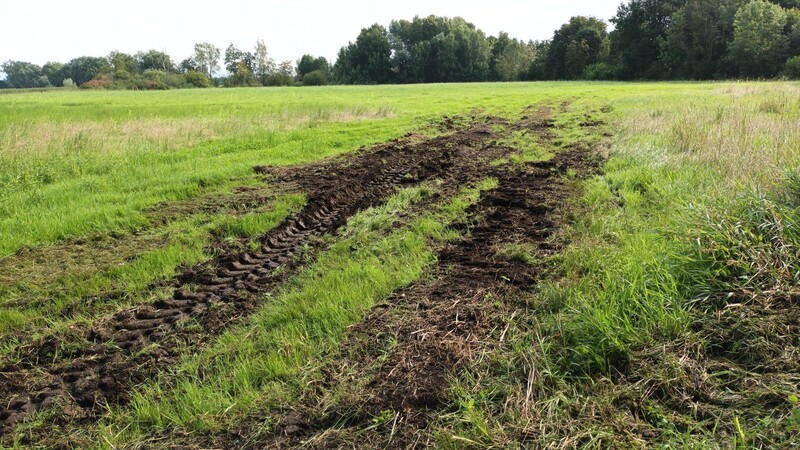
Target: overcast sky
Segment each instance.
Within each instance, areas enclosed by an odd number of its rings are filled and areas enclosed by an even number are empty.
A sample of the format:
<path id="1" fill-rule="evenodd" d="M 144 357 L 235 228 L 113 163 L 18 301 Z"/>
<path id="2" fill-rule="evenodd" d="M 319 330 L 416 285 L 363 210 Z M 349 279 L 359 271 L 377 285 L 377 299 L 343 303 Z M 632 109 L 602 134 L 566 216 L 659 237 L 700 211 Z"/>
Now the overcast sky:
<path id="1" fill-rule="evenodd" d="M 519 39 L 548 40 L 556 29 L 573 15 L 590 15 L 606 20 L 613 16 L 622 0 L 488 0 L 478 1 L 456 0 L 396 0 L 388 2 L 377 0 L 281 0 L 229 0 L 205 1 L 136 0 L 123 2 L 116 0 L 30 0 L 26 1 L 0 0 L 0 61 L 23 60 L 41 65 L 48 61 L 65 62 L 77 56 L 106 56 L 112 49 L 130 53 L 151 48 L 166 52 L 177 62 L 191 55 L 194 43 L 208 41 L 224 50 L 231 41 L 244 50 L 251 50 L 257 38 L 263 38 L 275 60 L 296 60 L 305 53 L 334 59 L 341 46 L 356 38 L 361 28 L 377 23 L 387 26 L 392 19 L 410 19 L 417 15 L 461 16 L 492 36 L 502 30 Z"/>

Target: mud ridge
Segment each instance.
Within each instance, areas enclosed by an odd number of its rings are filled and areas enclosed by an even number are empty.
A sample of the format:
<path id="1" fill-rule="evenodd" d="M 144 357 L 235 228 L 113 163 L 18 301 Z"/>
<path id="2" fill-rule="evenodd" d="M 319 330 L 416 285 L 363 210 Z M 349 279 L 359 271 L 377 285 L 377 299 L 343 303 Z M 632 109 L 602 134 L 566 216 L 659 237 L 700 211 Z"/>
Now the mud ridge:
<path id="1" fill-rule="evenodd" d="M 403 139 L 350 155 L 307 166 L 291 168 L 260 167 L 256 170 L 279 182 L 292 184 L 307 194 L 308 202 L 301 212 L 285 220 L 276 228 L 261 238 L 259 250 L 222 254 L 209 263 L 186 271 L 176 279 L 172 298 L 118 312 L 79 332 L 92 344 L 76 350 L 66 348 L 55 338 L 27 346 L 22 363 L 0 368 L 0 421 L 3 432 L 36 411 L 56 410 L 56 423 L 90 422 L 104 413 L 107 405 L 121 405 L 127 401 L 130 389 L 155 375 L 161 369 L 176 363 L 181 355 L 196 348 L 253 311 L 263 302 L 264 294 L 275 289 L 299 267 L 298 256 L 324 234 L 332 233 L 357 212 L 380 203 L 393 193 L 398 186 L 457 173 L 453 168 L 485 149 L 495 137 L 489 126 L 479 124 L 467 130 L 419 142 Z M 496 152 L 506 152 L 510 149 L 495 148 Z"/>

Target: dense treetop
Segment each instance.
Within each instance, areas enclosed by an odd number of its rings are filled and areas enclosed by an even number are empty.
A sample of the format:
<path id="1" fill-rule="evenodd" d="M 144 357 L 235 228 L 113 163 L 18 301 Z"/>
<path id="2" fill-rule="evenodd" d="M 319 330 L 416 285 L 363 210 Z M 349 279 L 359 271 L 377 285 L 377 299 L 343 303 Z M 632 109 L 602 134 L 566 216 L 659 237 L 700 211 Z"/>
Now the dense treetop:
<path id="1" fill-rule="evenodd" d="M 305 54 L 295 63 L 287 60 L 276 65 L 263 41 L 258 41 L 251 51 L 230 44 L 224 52 L 209 43 L 196 43 L 193 56 L 177 64 L 166 53 L 150 50 L 130 55 L 115 51 L 104 57 L 79 57 L 65 63 L 50 62 L 41 67 L 24 61 L 5 61 L 0 68 L 7 75 L 0 88 L 30 88 L 76 85 L 99 88 L 160 89 L 183 87 L 205 87 L 214 84 L 230 86 L 411 83 L 584 79 L 692 79 L 800 77 L 800 0 L 630 0 L 620 5 L 614 17 L 609 19 L 614 31 L 609 32 L 607 23 L 595 17 L 574 16 L 555 32 L 550 40 L 538 42 L 513 39 L 503 32 L 491 37 L 465 19 L 434 16 L 392 21 L 387 27 L 377 24 L 362 29 L 355 40 L 342 47 L 334 64 L 321 57 Z M 215 79 L 222 66 L 227 73 Z"/>

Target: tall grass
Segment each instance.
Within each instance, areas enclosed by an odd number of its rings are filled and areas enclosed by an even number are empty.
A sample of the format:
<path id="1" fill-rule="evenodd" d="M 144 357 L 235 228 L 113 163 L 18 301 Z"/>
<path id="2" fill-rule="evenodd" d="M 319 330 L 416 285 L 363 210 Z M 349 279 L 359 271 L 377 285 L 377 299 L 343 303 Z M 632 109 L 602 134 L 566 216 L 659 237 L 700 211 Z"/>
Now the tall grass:
<path id="1" fill-rule="evenodd" d="M 552 290 L 553 303 L 569 317 L 560 324 L 573 348 L 564 349 L 567 364 L 578 366 L 580 373 L 593 370 L 607 371 L 613 366 L 624 365 L 633 350 L 662 339 L 672 338 L 686 331 L 691 321 L 687 311 L 696 297 L 705 293 L 725 291 L 748 273 L 762 273 L 758 266 L 797 265 L 797 256 L 780 233 L 793 229 L 791 218 L 765 200 L 740 201 L 744 198 L 758 198 L 756 192 L 780 193 L 784 188 L 779 175 L 800 163 L 800 105 L 784 102 L 784 85 L 764 85 L 747 95 L 703 95 L 661 99 L 656 103 L 634 107 L 618 102 L 620 130 L 604 175 L 586 184 L 582 210 L 571 232 L 574 243 L 563 258 L 565 277 L 560 289 Z M 775 102 L 781 106 L 780 115 L 762 106 Z M 712 257 L 699 260 L 697 246 Z M 764 244 L 782 250 L 765 252 Z M 732 261 L 740 261 L 747 266 L 737 269 Z"/>

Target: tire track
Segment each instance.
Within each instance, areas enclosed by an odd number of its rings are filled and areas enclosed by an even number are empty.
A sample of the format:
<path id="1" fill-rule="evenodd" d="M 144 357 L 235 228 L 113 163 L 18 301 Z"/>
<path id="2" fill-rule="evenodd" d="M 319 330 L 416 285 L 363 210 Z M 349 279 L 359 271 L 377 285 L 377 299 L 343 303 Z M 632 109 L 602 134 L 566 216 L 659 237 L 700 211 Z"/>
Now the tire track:
<path id="1" fill-rule="evenodd" d="M 356 212 L 380 203 L 393 193 L 397 186 L 444 176 L 453 171 L 456 149 L 460 154 L 479 151 L 495 136 L 483 126 L 420 142 L 396 141 L 343 158 L 299 168 L 256 168 L 261 172 L 276 177 L 278 182 L 292 183 L 308 194 L 309 201 L 304 208 L 261 238 L 259 250 L 221 254 L 208 264 L 190 269 L 176 278 L 172 298 L 124 310 L 101 320 L 80 332 L 91 345 L 70 350 L 54 337 L 25 348 L 25 357 L 21 363 L 0 368 L 0 433 L 34 413 L 46 410 L 55 412 L 55 423 L 78 423 L 96 420 L 111 405 L 124 405 L 132 388 L 157 374 L 159 370 L 177 363 L 181 356 L 194 350 L 229 326 L 255 310 L 263 301 L 263 294 L 274 290 L 298 268 L 297 258 L 306 246 L 314 246 L 315 239 L 340 227 Z"/>

